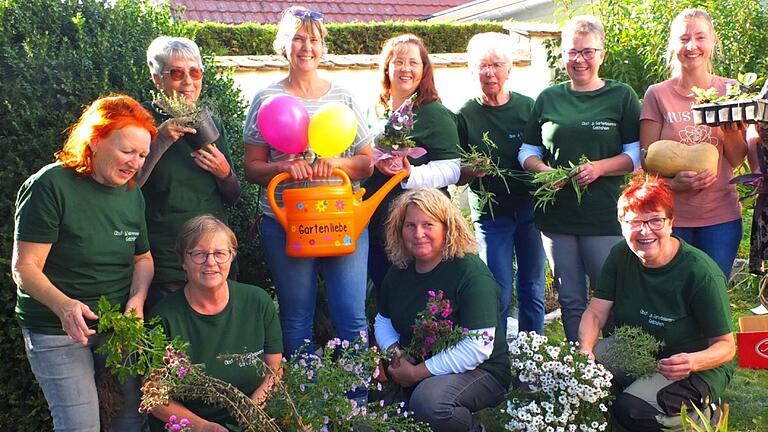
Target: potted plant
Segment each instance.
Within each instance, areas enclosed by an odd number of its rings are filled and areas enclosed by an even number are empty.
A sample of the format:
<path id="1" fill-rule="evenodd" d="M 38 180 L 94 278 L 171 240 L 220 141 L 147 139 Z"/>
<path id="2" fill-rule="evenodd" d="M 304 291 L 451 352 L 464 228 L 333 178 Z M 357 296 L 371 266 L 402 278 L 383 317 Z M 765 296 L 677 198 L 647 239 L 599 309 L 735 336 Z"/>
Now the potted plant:
<path id="1" fill-rule="evenodd" d="M 156 99 L 155 104 L 161 112 L 173 118 L 189 118 L 188 126 L 195 129 L 197 133 L 185 135 L 186 142 L 195 150 L 199 150 L 208 144 L 212 143 L 218 139 L 220 135 L 218 129 L 213 120 L 213 114 L 215 111 L 212 105 L 206 101 L 202 103 L 198 102 L 190 103 L 184 96 L 176 94 L 169 96 L 161 92 Z"/>
<path id="2" fill-rule="evenodd" d="M 765 81 L 765 77 L 758 79 L 756 73 L 738 74 L 738 83 L 728 87 L 725 95 L 720 96 L 714 88 L 704 89 L 694 87 L 693 90 L 696 95 L 696 104 L 691 106 L 694 118 L 694 124 L 700 125 L 718 126 L 722 123 L 739 122 L 755 123 L 759 122 L 768 122 L 768 103 L 765 99 L 768 88 L 764 85 L 759 93 L 755 90 Z"/>

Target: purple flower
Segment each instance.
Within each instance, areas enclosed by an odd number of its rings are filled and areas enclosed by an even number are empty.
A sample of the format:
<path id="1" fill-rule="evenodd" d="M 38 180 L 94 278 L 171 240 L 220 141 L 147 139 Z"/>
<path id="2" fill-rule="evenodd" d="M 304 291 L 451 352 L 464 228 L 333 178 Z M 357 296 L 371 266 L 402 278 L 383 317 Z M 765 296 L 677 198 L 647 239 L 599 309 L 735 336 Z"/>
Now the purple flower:
<path id="1" fill-rule="evenodd" d="M 434 344 L 435 341 L 433 337 L 429 336 L 426 336 L 424 340 L 425 345 L 430 345 Z"/>
<path id="2" fill-rule="evenodd" d="M 443 318 L 447 318 L 451 313 L 452 311 L 449 305 L 442 311 L 441 315 Z"/>
<path id="3" fill-rule="evenodd" d="M 171 430 L 175 432 L 177 432 L 181 430 L 182 426 L 178 424 L 174 424 L 171 426 Z"/>
<path id="4" fill-rule="evenodd" d="M 189 371 L 189 368 L 185 367 L 180 369 L 179 370 L 177 374 L 179 378 L 183 378 Z"/>
<path id="5" fill-rule="evenodd" d="M 185 418 L 182 418 L 179 424 L 184 427 L 188 426 L 190 423 L 189 419 Z"/>
<path id="6" fill-rule="evenodd" d="M 430 297 L 434 298 L 436 295 L 434 291 L 433 290 L 429 290 L 428 293 L 429 297 Z"/>
<path id="7" fill-rule="evenodd" d="M 429 309 L 429 313 L 432 315 L 436 315 L 438 311 L 438 309 L 437 305 L 433 305 L 435 304 L 431 305 L 430 305 Z"/>

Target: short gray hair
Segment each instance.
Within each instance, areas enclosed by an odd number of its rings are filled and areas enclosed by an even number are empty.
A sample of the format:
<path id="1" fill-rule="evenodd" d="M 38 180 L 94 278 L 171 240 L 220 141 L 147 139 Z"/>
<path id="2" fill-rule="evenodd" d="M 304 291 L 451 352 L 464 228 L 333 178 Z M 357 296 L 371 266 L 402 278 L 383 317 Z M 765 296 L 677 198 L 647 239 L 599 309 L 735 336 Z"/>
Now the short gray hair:
<path id="1" fill-rule="evenodd" d="M 572 18 L 565 24 L 561 31 L 561 42 L 572 38 L 577 34 L 591 34 L 597 38 L 601 46 L 598 48 L 603 48 L 605 44 L 605 30 L 601 21 L 596 17 L 589 15 L 580 15 Z"/>
<path id="2" fill-rule="evenodd" d="M 199 62 L 202 70 L 202 65 L 200 49 L 196 43 L 188 38 L 180 37 L 160 36 L 152 41 L 147 50 L 147 64 L 152 75 L 161 75 L 167 61 L 173 57 L 196 60 Z"/>
<path id="3" fill-rule="evenodd" d="M 498 32 L 486 32 L 477 34 L 471 38 L 467 46 L 467 56 L 470 67 L 477 67 L 483 57 L 490 53 L 494 53 L 503 57 L 508 62 L 510 67 L 512 62 L 512 53 L 515 48 L 515 44 L 510 36 L 506 34 Z"/>

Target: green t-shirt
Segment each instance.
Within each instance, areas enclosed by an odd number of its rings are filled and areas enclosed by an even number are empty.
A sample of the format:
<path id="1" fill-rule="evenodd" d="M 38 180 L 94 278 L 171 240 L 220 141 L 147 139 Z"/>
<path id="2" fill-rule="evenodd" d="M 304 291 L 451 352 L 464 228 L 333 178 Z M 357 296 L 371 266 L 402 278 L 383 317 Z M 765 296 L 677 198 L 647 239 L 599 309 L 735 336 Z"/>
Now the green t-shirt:
<path id="1" fill-rule="evenodd" d="M 499 287 L 485 263 L 477 255 L 471 254 L 464 257 L 442 262 L 430 272 L 421 274 L 416 272 L 412 264 L 403 270 L 392 265 L 383 282 L 379 302 L 379 312 L 382 316 L 390 319 L 394 328 L 400 336 L 400 344 L 404 346 L 409 344 L 412 333 L 412 327 L 418 313 L 425 309 L 429 291 L 443 290 L 445 298 L 450 300 L 452 312 L 449 318 L 457 325 L 471 329 L 495 327 L 497 332 L 492 353 L 489 359 L 482 363 L 477 367 L 489 372 L 506 388 L 511 380 L 511 375 L 505 335 L 500 334 L 498 299 Z"/>
<path id="2" fill-rule="evenodd" d="M 605 85 L 598 90 L 581 92 L 571 90 L 568 82 L 555 85 L 544 90 L 537 99 L 524 134 L 524 143 L 544 147 L 544 162 L 553 167 L 569 166 L 569 161 L 576 165 L 582 155 L 593 161 L 609 158 L 623 153 L 623 145 L 639 141 L 639 122 L 640 106 L 637 95 L 629 86 L 614 80 L 605 80 Z M 590 184 L 579 206 L 575 192 L 570 184 L 558 191 L 553 204 L 547 206 L 545 210 L 537 209 L 536 224 L 541 231 L 574 235 L 620 235 L 620 227 L 616 218 L 616 204 L 624 176 L 603 176 Z"/>
<path id="3" fill-rule="evenodd" d="M 146 201 L 146 219 L 149 232 L 149 239 L 155 267 L 153 282 L 161 282 L 184 281 L 186 276 L 179 262 L 175 250 L 175 242 L 179 228 L 190 218 L 209 213 L 227 224 L 227 219 L 223 199 L 214 175 L 198 167 L 191 156 L 192 148 L 183 136 L 171 145 L 158 161 L 141 189 Z M 219 139 L 215 141 L 217 147 L 223 154 L 232 166 L 226 131 L 218 120 L 213 119 L 220 133 Z M 145 102 L 144 107 L 152 113 L 158 125 L 170 118 L 156 111 L 152 104 Z"/>
<path id="4" fill-rule="evenodd" d="M 430 102 L 414 108 L 414 123 L 411 138 L 415 141 L 417 146 L 426 149 L 428 153 L 417 159 L 409 158 L 412 166 L 424 165 L 433 160 L 459 159 L 458 143 L 459 143 L 454 114 L 439 102 Z M 399 186 L 395 186 L 379 205 L 369 223 L 370 243 L 384 244 L 384 228 L 389 207 L 392 201 L 405 191 Z M 390 178 L 375 169 L 373 175 L 364 181 L 363 185 L 366 189 L 365 200 L 382 187 Z"/>
<path id="5" fill-rule="evenodd" d="M 676 353 L 700 351 L 708 347 L 708 338 L 732 333 L 730 312 L 725 277 L 713 260 L 703 252 L 680 240 L 680 249 L 669 263 L 659 268 L 645 268 L 624 241 L 614 246 L 605 263 L 593 297 L 612 301 L 616 325 L 628 325 L 642 328 L 666 344 L 657 358 L 666 358 Z M 707 384 L 715 397 L 719 397 L 734 374 L 734 363 L 730 362 L 717 368 L 697 373 Z"/>
<path id="6" fill-rule="evenodd" d="M 78 176 L 74 170 L 55 163 L 44 167 L 26 180 L 19 190 L 16 202 L 16 215 L 15 240 L 52 245 L 44 265 L 43 272 L 55 287 L 68 296 L 86 304 L 95 312 L 100 295 L 106 296 L 111 303 L 125 306 L 133 276 L 134 256 L 146 253 L 149 249 L 146 224 L 144 218 L 144 200 L 138 188 L 129 186 L 109 187 L 96 182 L 91 176 Z M 64 334 L 58 316 L 19 287 L 17 291 L 16 313 L 22 327 L 45 334 Z"/>
<path id="7" fill-rule="evenodd" d="M 528 121 L 534 102 L 532 98 L 510 91 L 511 98 L 506 104 L 499 106 L 484 105 L 479 97 L 471 99 L 460 108 L 457 115 L 459 137 L 461 146 L 465 151 L 469 151 L 471 145 L 481 152 L 491 157 L 499 167 L 513 171 L 512 175 L 504 178 L 487 176 L 471 181 L 470 186 L 473 191 L 480 191 L 480 179 L 485 190 L 493 193 L 497 203 L 492 204 L 494 217 L 512 215 L 519 209 L 532 203 L 530 192 L 530 182 L 521 177 L 524 172 L 518 161 L 518 153 L 522 143 L 524 129 Z M 482 218 L 491 218 L 487 205 L 481 209 L 476 201 L 473 205 Z M 487 131 L 496 148 L 490 147 L 481 140 Z"/>
<path id="8" fill-rule="evenodd" d="M 195 311 L 188 303 L 183 290 L 178 291 L 163 299 L 151 312 L 151 316 L 159 316 L 163 327 L 167 335 L 172 338 L 178 336 L 190 344 L 188 354 L 192 364 L 204 364 L 206 374 L 232 384 L 249 397 L 260 384 L 264 376 L 255 367 L 239 367 L 236 363 L 227 365 L 224 361 L 216 358 L 219 354 L 240 354 L 253 353 L 263 350 L 263 354 L 280 354 L 283 350 L 281 330 L 276 308 L 270 296 L 261 288 L 236 282 L 228 281 L 230 297 L 226 308 L 216 315 L 203 315 Z M 223 425 L 236 423 L 224 408 L 208 405 L 198 401 L 184 401 L 184 405 L 200 417 Z M 162 431 L 163 423 L 153 417 L 151 422 L 152 430 Z"/>

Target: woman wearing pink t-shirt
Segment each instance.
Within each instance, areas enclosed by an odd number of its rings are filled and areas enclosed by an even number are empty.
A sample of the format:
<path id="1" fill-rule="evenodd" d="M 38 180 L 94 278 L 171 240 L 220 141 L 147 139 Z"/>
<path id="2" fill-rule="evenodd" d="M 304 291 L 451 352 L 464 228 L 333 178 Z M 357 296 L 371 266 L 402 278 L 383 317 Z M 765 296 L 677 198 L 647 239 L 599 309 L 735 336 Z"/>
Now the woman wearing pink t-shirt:
<path id="1" fill-rule="evenodd" d="M 696 102 L 692 88 L 697 87 L 705 89 L 713 87 L 721 94 L 725 93 L 727 85 L 736 81 L 712 75 L 712 54 L 719 42 L 709 14 L 701 9 L 685 9 L 672 22 L 667 54 L 668 63 L 672 70 L 672 76 L 669 80 L 650 86 L 646 92 L 641 111 L 640 132 L 640 142 L 643 149 L 659 139 L 675 140 L 689 145 L 704 142 L 715 145 L 720 155 L 718 173 L 685 171 L 668 180 L 674 193 L 676 216 L 672 233 L 705 252 L 714 259 L 728 278 L 742 237 L 741 209 L 735 187 L 728 183 L 733 175 L 733 170 L 743 162 L 747 151 L 743 126 L 723 125 L 718 128 L 694 124 L 690 106 Z"/>

